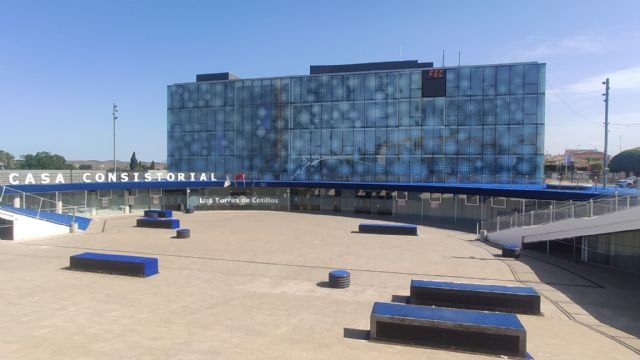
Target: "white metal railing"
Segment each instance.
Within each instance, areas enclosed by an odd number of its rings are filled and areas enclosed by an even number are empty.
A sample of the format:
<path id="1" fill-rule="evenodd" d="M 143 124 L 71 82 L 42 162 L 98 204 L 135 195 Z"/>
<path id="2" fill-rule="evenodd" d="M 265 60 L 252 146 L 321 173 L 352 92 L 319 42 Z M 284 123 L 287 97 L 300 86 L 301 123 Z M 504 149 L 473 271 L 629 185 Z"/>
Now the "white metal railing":
<path id="1" fill-rule="evenodd" d="M 542 225 L 574 218 L 589 218 L 628 209 L 640 205 L 640 197 L 637 195 L 629 195 L 621 196 L 617 193 L 614 195 L 604 196 L 581 202 L 570 201 L 552 204 L 549 208 L 527 212 L 500 216 L 494 219 L 481 222 L 480 229 L 485 230 L 490 233 L 518 227 L 524 227 Z"/>
<path id="2" fill-rule="evenodd" d="M 8 186 L 0 185 L 2 189 L 0 192 L 0 206 L 4 205 L 8 207 L 4 210 L 8 210 L 15 205 L 4 200 L 9 196 L 13 196 L 14 200 L 16 195 L 20 197 L 20 208 L 35 211 L 35 215 L 29 214 L 23 214 L 38 219 L 45 219 L 52 222 L 64 225 L 69 225 L 46 216 L 44 213 L 54 213 L 72 216 L 71 221 L 74 224 L 78 206 L 65 205 L 61 203 L 59 206 L 57 201 L 45 198 L 9 187 Z M 53 203 L 53 207 L 51 207 L 51 203 Z"/>

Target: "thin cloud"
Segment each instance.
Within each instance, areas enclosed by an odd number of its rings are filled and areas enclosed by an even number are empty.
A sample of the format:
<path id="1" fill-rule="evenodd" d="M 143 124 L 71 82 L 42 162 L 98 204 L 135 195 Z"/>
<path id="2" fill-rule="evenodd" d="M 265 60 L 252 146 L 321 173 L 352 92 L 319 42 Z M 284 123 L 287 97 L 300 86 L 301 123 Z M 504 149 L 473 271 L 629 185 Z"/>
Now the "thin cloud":
<path id="1" fill-rule="evenodd" d="M 603 92 L 604 90 L 602 83 L 606 78 L 609 78 L 611 83 L 611 88 L 615 87 L 616 90 L 640 89 L 640 66 L 624 69 L 587 78 L 569 86 L 566 89 L 566 93 L 581 94 Z"/>
<path id="2" fill-rule="evenodd" d="M 574 36 L 568 38 L 542 41 L 537 38 L 538 43 L 527 48 L 518 50 L 512 54 L 512 58 L 520 60 L 527 60 L 545 58 L 557 55 L 579 55 L 593 53 L 601 53 L 605 51 L 605 42 L 602 37 Z M 529 40 L 531 43 L 533 40 Z"/>

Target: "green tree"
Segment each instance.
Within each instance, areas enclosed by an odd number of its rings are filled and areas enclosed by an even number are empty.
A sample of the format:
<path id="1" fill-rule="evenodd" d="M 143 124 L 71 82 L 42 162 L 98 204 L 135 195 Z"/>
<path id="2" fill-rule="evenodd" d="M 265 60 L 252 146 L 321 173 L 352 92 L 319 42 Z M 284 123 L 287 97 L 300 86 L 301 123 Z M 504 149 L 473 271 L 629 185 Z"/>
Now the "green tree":
<path id="1" fill-rule="evenodd" d="M 628 176 L 630 172 L 632 172 L 637 175 L 640 174 L 640 147 L 635 148 L 623 151 L 613 157 L 609 163 L 610 172 L 625 172 Z"/>
<path id="2" fill-rule="evenodd" d="M 152 162 L 150 164 L 149 169 L 152 170 L 156 170 L 155 163 L 153 159 Z"/>
<path id="3" fill-rule="evenodd" d="M 544 169 L 545 173 L 554 172 L 558 171 L 558 164 L 554 162 L 548 162 L 544 164 Z"/>
<path id="4" fill-rule="evenodd" d="M 16 167 L 16 163 L 15 158 L 11 153 L 1 150 L 0 151 L 0 169 L 13 169 Z"/>
<path id="5" fill-rule="evenodd" d="M 90 164 L 82 164 L 77 167 L 81 170 L 92 170 L 93 168 L 94 167 Z"/>
<path id="6" fill-rule="evenodd" d="M 140 164 L 137 159 L 135 151 L 134 151 L 131 157 L 130 162 L 130 170 L 137 170 L 140 168 Z"/>
<path id="7" fill-rule="evenodd" d="M 23 155 L 20 167 L 21 169 L 54 170 L 67 169 L 66 159 L 62 156 L 57 154 L 52 154 L 46 151 L 42 151 L 35 154 L 36 155 L 31 154 Z"/>

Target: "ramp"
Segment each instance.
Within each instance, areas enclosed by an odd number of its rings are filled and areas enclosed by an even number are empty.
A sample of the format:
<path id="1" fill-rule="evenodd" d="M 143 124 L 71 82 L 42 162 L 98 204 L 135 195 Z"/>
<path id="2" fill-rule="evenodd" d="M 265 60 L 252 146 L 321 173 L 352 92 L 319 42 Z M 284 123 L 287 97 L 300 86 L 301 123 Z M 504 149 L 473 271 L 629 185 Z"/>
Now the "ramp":
<path id="1" fill-rule="evenodd" d="M 0 205 L 0 210 L 19 215 L 25 216 L 59 225 L 63 225 L 68 227 L 72 225 L 74 222 L 78 224 L 78 229 L 84 231 L 87 229 L 92 219 L 84 217 L 57 213 L 46 211 L 40 211 L 29 209 L 17 208 L 12 206 Z"/>
<path id="2" fill-rule="evenodd" d="M 640 229 L 640 207 L 636 206 L 628 209 L 605 214 L 600 216 L 570 219 L 541 225 L 510 228 L 511 229 L 489 233 L 487 237 L 489 241 L 503 245 L 519 245 L 523 243 L 527 243 L 556 240 L 560 239 L 625 231 Z"/>

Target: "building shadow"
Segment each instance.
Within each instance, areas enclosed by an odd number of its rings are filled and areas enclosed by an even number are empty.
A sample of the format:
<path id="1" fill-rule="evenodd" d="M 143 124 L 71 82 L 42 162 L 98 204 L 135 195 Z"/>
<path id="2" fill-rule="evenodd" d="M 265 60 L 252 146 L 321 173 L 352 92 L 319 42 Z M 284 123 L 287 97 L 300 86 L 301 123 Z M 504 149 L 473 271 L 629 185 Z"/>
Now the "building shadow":
<path id="1" fill-rule="evenodd" d="M 391 300 L 389 300 L 393 303 L 408 304 L 410 303 L 410 296 L 402 295 L 392 295 Z"/>
<path id="2" fill-rule="evenodd" d="M 537 252 L 533 250 L 524 249 L 519 260 L 508 259 L 507 264 L 511 261 L 519 262 L 527 266 L 541 283 L 548 285 L 552 289 L 540 291 L 541 295 L 573 321 L 605 336 L 619 343 L 630 336 L 640 338 L 640 281 L 640 274 L 632 273 L 589 263 L 574 262 L 569 259 Z M 524 273 L 520 273 L 515 266 L 510 266 L 517 278 L 524 283 L 533 278 Z M 615 334 L 602 326 L 602 323 L 629 335 Z M 636 346 L 636 354 L 640 355 L 640 349 Z M 590 317 L 596 319 L 600 324 L 595 323 Z"/>
<path id="3" fill-rule="evenodd" d="M 358 329 L 350 328 L 343 328 L 343 337 L 345 338 L 357 340 L 369 340 L 370 336 L 370 334 L 369 330 Z"/>
<path id="4" fill-rule="evenodd" d="M 457 219 L 443 217 L 432 217 L 426 216 L 422 218 L 418 215 L 398 215 L 394 216 L 388 215 L 377 215 L 357 213 L 347 212 L 335 212 L 316 210 L 318 211 L 304 210 L 291 210 L 291 212 L 305 214 L 309 214 L 334 217 L 336 216 L 360 219 L 365 220 L 372 220 L 386 222 L 412 224 L 425 226 L 448 230 L 452 230 L 471 233 L 476 233 L 477 220 Z M 352 233 L 359 233 L 355 229 Z"/>

